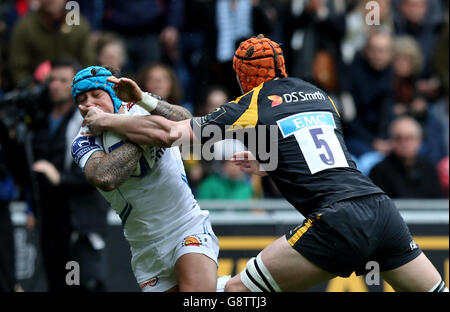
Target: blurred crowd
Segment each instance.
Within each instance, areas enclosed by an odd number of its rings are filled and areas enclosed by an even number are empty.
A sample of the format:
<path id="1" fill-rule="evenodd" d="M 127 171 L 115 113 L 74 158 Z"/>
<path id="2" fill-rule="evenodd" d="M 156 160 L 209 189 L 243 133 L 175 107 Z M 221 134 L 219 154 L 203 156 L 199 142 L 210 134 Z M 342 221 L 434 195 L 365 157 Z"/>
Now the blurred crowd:
<path id="1" fill-rule="evenodd" d="M 449 42 L 448 0 L 135 0 L 131 1 L 111 0 L 1 0 L 0 9 L 0 214 L 9 201 L 21 199 L 28 203 L 27 227 L 32 230 L 38 223 L 44 239 L 43 245 L 50 289 L 62 289 L 59 276 L 65 272 L 52 270 L 74 253 L 78 259 L 97 259 L 83 280 L 83 288 L 102 291 L 104 275 L 102 269 L 106 205 L 93 188 L 86 183 L 81 172 L 71 160 L 69 142 L 81 121 L 70 95 L 70 80 L 81 67 L 92 65 L 107 65 L 119 71 L 119 75 L 135 79 L 143 90 L 159 95 L 171 103 L 184 106 L 195 115 L 206 114 L 224 103 L 241 95 L 232 66 L 233 53 L 241 41 L 261 33 L 281 44 L 285 56 L 288 75 L 301 78 L 318 86 L 331 96 L 341 112 L 347 146 L 359 169 L 393 198 L 436 198 L 449 196 Z M 184 161 L 189 181 L 197 199 L 241 199 L 282 197 L 269 178 L 248 176 L 227 161 L 232 153 L 246 148 L 233 141 L 224 141 L 214 146 L 214 153 L 220 160 L 209 162 L 193 160 Z M 0 271 L 0 287 L 7 288 L 11 278 Z M 11 225 L 0 226 L 0 231 Z M 0 240 L 8 238 L 2 234 Z"/>

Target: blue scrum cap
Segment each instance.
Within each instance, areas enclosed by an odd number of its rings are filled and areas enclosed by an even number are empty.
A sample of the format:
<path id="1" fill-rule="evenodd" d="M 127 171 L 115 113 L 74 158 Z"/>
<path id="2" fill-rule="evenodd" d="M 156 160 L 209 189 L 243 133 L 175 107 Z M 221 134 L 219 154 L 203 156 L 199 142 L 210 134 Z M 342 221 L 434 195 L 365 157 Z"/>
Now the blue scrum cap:
<path id="1" fill-rule="evenodd" d="M 79 71 L 75 76 L 72 82 L 72 97 L 77 105 L 76 99 L 77 95 L 81 94 L 81 93 L 96 89 L 100 89 L 103 90 L 109 94 L 113 102 L 114 108 L 114 113 L 118 113 L 119 109 L 122 104 L 122 102 L 116 95 L 112 87 L 114 84 L 107 81 L 107 78 L 114 75 L 110 71 L 103 67 L 99 66 L 90 66 Z"/>

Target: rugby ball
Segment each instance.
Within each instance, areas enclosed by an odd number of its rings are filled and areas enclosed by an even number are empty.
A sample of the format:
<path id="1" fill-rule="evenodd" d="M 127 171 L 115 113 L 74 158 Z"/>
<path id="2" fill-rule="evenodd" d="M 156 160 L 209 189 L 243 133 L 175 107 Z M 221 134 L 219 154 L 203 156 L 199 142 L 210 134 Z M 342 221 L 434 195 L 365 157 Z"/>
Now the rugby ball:
<path id="1" fill-rule="evenodd" d="M 140 145 L 143 150 L 143 155 L 137 164 L 136 169 L 131 176 L 134 177 L 141 177 L 147 174 L 153 166 L 154 162 L 154 149 L 144 145 Z M 105 153 L 109 154 L 114 150 L 118 148 L 127 141 L 125 136 L 123 136 L 112 131 L 105 131 L 102 135 L 102 141 Z"/>

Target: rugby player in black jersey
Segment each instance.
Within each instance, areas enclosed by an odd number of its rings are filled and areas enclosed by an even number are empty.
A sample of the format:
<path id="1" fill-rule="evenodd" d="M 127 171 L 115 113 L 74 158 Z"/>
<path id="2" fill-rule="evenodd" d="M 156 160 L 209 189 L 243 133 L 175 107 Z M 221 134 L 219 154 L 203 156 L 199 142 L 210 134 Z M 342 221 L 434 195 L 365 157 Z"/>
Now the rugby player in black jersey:
<path id="1" fill-rule="evenodd" d="M 226 283 L 225 291 L 302 291 L 338 276 L 347 277 L 354 271 L 358 276 L 366 273 L 366 263 L 376 261 L 379 265 L 382 277 L 397 291 L 448 291 L 439 273 L 414 241 L 410 232 L 391 199 L 366 176 L 358 171 L 345 145 L 339 112 L 330 97 L 319 88 L 298 78 L 287 77 L 282 51 L 278 44 L 261 35 L 242 42 L 236 51 L 233 62 L 238 81 L 244 94 L 205 116 L 177 122 L 171 121 L 159 116 L 126 116 L 107 114 L 92 107 L 84 121 L 94 135 L 106 130 L 112 130 L 126 136 L 135 143 L 168 146 L 193 141 L 203 143 L 224 139 L 226 132 L 254 129 L 258 138 L 264 135 L 270 139 L 269 125 L 277 127 L 275 138 L 277 149 L 275 156 L 277 165 L 264 173 L 269 175 L 285 198 L 305 217 L 304 222 L 273 242 L 248 262 L 245 269 Z M 109 81 L 114 82 L 117 95 L 125 101 L 133 101 L 151 112 L 158 104 L 159 99 L 144 97 L 136 84 L 131 79 L 110 77 Z M 249 152 L 242 153 L 243 158 L 234 161 L 243 171 L 263 175 L 264 162 L 258 150 L 253 150 L 256 160 L 252 161 Z M 216 136 L 217 132 L 203 131 L 212 126 L 219 127 L 221 135 Z M 261 162 L 261 167 L 252 165 L 257 161 Z"/>

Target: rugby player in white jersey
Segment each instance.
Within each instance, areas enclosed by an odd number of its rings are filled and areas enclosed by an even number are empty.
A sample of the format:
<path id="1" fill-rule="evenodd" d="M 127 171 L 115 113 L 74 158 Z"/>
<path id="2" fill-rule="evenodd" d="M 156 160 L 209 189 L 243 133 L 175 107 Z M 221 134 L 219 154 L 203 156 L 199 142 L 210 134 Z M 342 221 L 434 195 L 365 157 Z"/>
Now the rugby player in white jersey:
<path id="1" fill-rule="evenodd" d="M 211 227 L 208 211 L 201 210 L 195 199 L 187 182 L 186 175 L 178 148 L 157 148 L 137 145 L 125 140 L 107 154 L 103 145 L 102 135 L 94 137 L 84 133 L 83 126 L 72 145 L 72 155 L 75 161 L 83 170 L 88 181 L 95 186 L 121 218 L 125 236 L 130 245 L 132 257 L 131 264 L 137 281 L 143 291 L 215 291 L 217 279 L 218 240 Z M 104 67 L 92 66 L 81 70 L 74 78 L 72 85 L 72 95 L 83 117 L 89 108 L 96 107 L 106 112 L 129 115 L 147 115 L 150 113 L 137 105 L 123 103 L 116 95 L 121 93 L 120 89 L 113 90 L 113 84 L 105 79 L 112 76 L 112 72 Z M 172 105 L 160 99 L 155 99 L 152 114 L 160 115 L 173 120 L 180 120 L 190 118 L 190 113 L 181 107 Z M 141 171 L 138 177 L 134 174 L 138 163 Z M 147 150 L 147 158 L 143 157 L 143 149 Z M 144 97 L 152 97 L 145 92 Z M 149 162 L 148 155 L 152 155 Z"/>

